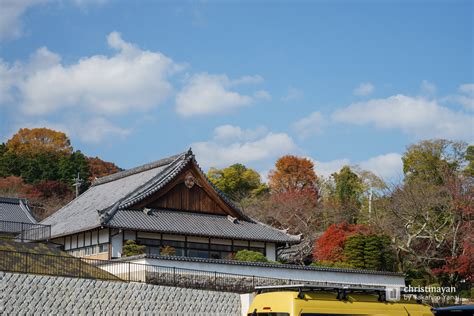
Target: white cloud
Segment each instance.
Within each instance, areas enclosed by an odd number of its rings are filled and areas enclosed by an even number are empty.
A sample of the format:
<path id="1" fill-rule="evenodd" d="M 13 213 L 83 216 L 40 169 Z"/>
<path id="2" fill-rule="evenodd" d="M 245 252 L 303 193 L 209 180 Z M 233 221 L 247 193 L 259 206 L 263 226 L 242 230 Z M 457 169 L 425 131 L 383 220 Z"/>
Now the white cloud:
<path id="1" fill-rule="evenodd" d="M 260 90 L 256 92 L 255 91 L 254 98 L 257 99 L 267 101 L 271 100 L 271 96 L 269 92 L 265 90 Z"/>
<path id="2" fill-rule="evenodd" d="M 403 174 L 403 165 L 400 154 L 396 153 L 389 153 L 387 154 L 379 155 L 366 160 L 353 163 L 350 159 L 346 158 L 338 159 L 324 162 L 313 160 L 315 166 L 315 170 L 318 176 L 322 175 L 323 177 L 328 178 L 334 173 L 339 171 L 343 166 L 358 166 L 364 170 L 370 171 L 381 178 L 387 180 L 392 180 L 401 178 Z"/>
<path id="3" fill-rule="evenodd" d="M 321 113 L 316 111 L 312 113 L 308 116 L 301 119 L 297 121 L 293 124 L 293 128 L 300 138 L 304 139 L 314 135 L 321 134 L 324 128 L 327 124 L 325 117 Z"/>
<path id="4" fill-rule="evenodd" d="M 243 130 L 238 127 L 228 125 L 217 127 L 214 132 L 214 137 L 211 141 L 197 142 L 191 145 L 198 158 L 200 163 L 203 167 L 224 167 L 236 163 L 256 163 L 265 161 L 271 159 L 275 159 L 280 156 L 290 153 L 296 150 L 297 148 L 291 137 L 284 133 L 276 133 L 268 132 L 261 136 L 262 128 L 259 128 L 253 131 L 249 130 Z M 229 143 L 228 139 L 234 139 L 234 142 Z M 228 141 L 224 143 L 223 139 Z"/>
<path id="5" fill-rule="evenodd" d="M 202 115 L 208 114 L 225 113 L 237 108 L 250 105 L 255 101 L 253 97 L 241 94 L 235 91 L 229 90 L 233 86 L 245 83 L 255 83 L 256 79 L 253 77 L 244 77 L 235 80 L 231 80 L 225 75 L 216 75 L 205 73 L 201 73 L 191 76 L 188 80 L 186 84 L 176 97 L 176 109 L 179 114 L 183 116 Z"/>
<path id="6" fill-rule="evenodd" d="M 403 167 L 402 156 L 397 153 L 389 153 L 384 155 L 380 155 L 358 163 L 361 168 L 372 172 L 376 175 L 383 179 L 397 179 L 403 177 Z"/>
<path id="7" fill-rule="evenodd" d="M 315 167 L 314 168 L 317 175 L 319 176 L 321 175 L 327 178 L 331 176 L 334 173 L 339 171 L 343 166 L 350 165 L 350 160 L 346 158 L 324 162 L 315 160 L 313 160 L 313 162 Z"/>
<path id="8" fill-rule="evenodd" d="M 21 17 L 28 9 L 37 5 L 48 3 L 61 3 L 61 0 L 0 0 L 0 41 L 14 39 L 21 37 L 24 32 Z M 106 0 L 73 0 L 72 3 L 78 7 L 83 9 L 89 5 L 101 5 L 108 1 Z"/>
<path id="9" fill-rule="evenodd" d="M 60 56 L 51 52 L 45 47 L 39 49 L 31 56 L 29 64 L 18 66 L 13 65 L 6 70 L 11 72 L 16 68 L 21 68 L 21 76 L 17 76 L 17 81 L 10 85 L 10 90 L 17 90 L 19 95 L 18 102 L 24 114 L 33 115 L 45 115 L 66 108 L 79 109 L 101 114 L 122 114 L 131 111 L 147 110 L 161 104 L 171 94 L 173 89 L 167 77 L 182 69 L 180 65 L 174 63 L 171 59 L 160 53 L 141 50 L 131 43 L 125 42 L 117 32 L 113 32 L 107 36 L 108 45 L 118 51 L 111 57 L 96 55 L 82 59 L 70 65 L 64 65 L 60 63 Z"/>
<path id="10" fill-rule="evenodd" d="M 101 5 L 105 4 L 108 0 L 73 0 L 74 4 L 82 8 L 86 7 L 89 5 Z"/>
<path id="11" fill-rule="evenodd" d="M 240 127 L 227 124 L 228 125 L 223 125 L 219 126 L 214 129 L 214 140 L 221 142 L 238 141 L 246 141 L 253 140 L 257 138 L 262 136 L 267 133 L 267 129 L 265 127 L 261 126 L 254 129 L 243 129 Z"/>
<path id="12" fill-rule="evenodd" d="M 93 143 L 97 144 L 102 142 L 108 139 L 116 138 L 117 137 L 123 139 L 131 133 L 131 129 L 126 129 L 116 126 L 106 119 L 101 117 L 97 117 L 86 121 L 84 125 L 79 126 L 75 126 L 74 133 L 81 141 L 88 143 Z"/>
<path id="13" fill-rule="evenodd" d="M 287 94 L 282 97 L 282 101 L 289 102 L 301 100 L 303 97 L 303 92 L 300 90 L 293 87 L 290 87 L 287 92 Z"/>
<path id="14" fill-rule="evenodd" d="M 460 92 L 473 96 L 474 94 L 474 83 L 467 83 L 469 84 L 464 84 L 460 85 L 459 90 Z"/>
<path id="15" fill-rule="evenodd" d="M 367 83 L 362 83 L 357 87 L 353 90 L 353 94 L 359 96 L 365 96 L 369 95 L 373 93 L 375 89 L 374 85 L 369 82 L 365 82 Z"/>
<path id="16" fill-rule="evenodd" d="M 242 76 L 242 77 L 231 81 L 231 84 L 234 85 L 256 84 L 259 84 L 263 82 L 264 81 L 263 77 L 259 75 L 255 75 L 251 76 L 252 75 L 247 75 L 246 76 Z"/>
<path id="17" fill-rule="evenodd" d="M 29 8 L 36 5 L 46 2 L 48 0 L 0 0 L 0 41 L 10 39 L 14 39 L 20 37 L 22 34 L 22 30 L 21 15 Z"/>
<path id="18" fill-rule="evenodd" d="M 436 91 L 436 85 L 426 80 L 423 80 L 420 86 L 421 90 L 424 94 L 434 94 Z"/>
<path id="19" fill-rule="evenodd" d="M 459 89 L 460 95 L 454 96 L 454 101 L 460 104 L 470 111 L 474 111 L 474 86 L 473 82 L 468 84 L 464 84 L 460 85 Z"/>
<path id="20" fill-rule="evenodd" d="M 61 131 L 73 139 L 78 139 L 84 143 L 93 144 L 103 143 L 117 138 L 122 139 L 126 137 L 131 133 L 131 129 L 122 128 L 115 125 L 107 119 L 103 117 L 94 117 L 90 118 L 78 117 L 74 117 L 70 118 L 65 118 L 61 123 L 45 120 L 40 120 L 33 122 L 27 122 L 23 121 L 18 123 L 18 126 L 15 130 L 26 127 L 31 128 L 47 127 L 48 128 Z"/>
<path id="21" fill-rule="evenodd" d="M 375 99 L 364 102 L 355 103 L 348 106 L 333 113 L 333 119 L 338 122 L 349 123 L 359 125 L 367 125 L 374 124 L 377 128 L 390 129 L 400 129 L 404 132 L 422 138 L 458 138 L 470 140 L 474 137 L 473 133 L 474 119 L 472 115 L 454 111 L 449 108 L 441 106 L 434 100 L 430 100 L 420 97 L 411 97 L 403 95 L 397 95 L 382 99 Z"/>

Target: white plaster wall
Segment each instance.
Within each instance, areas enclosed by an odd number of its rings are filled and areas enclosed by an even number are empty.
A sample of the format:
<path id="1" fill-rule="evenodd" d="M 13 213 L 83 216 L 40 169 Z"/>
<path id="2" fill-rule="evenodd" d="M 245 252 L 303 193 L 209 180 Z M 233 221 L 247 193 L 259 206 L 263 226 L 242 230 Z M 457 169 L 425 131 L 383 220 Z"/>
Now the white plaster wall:
<path id="1" fill-rule="evenodd" d="M 112 258 L 118 258 L 122 256 L 123 238 L 122 232 L 117 234 L 113 235 L 111 239 L 112 239 L 111 243 L 112 251 Z"/>
<path id="2" fill-rule="evenodd" d="M 324 271 L 295 269 L 271 267 L 265 267 L 223 264 L 200 262 L 194 262 L 178 261 L 158 259 L 144 258 L 146 259 L 132 260 L 132 262 L 143 263 L 153 265 L 199 270 L 205 271 L 226 273 L 274 278 L 322 282 L 350 284 L 359 284 L 367 286 L 384 286 L 401 287 L 405 286 L 405 281 L 403 276 L 376 274 L 350 273 L 346 272 Z"/>
<path id="3" fill-rule="evenodd" d="M 99 230 L 99 243 L 104 243 L 109 242 L 109 231 L 107 227 L 106 229 Z"/>
<path id="4" fill-rule="evenodd" d="M 275 244 L 273 243 L 267 243 L 266 246 L 266 255 L 267 259 L 271 260 L 272 261 L 276 261 L 276 251 Z"/>

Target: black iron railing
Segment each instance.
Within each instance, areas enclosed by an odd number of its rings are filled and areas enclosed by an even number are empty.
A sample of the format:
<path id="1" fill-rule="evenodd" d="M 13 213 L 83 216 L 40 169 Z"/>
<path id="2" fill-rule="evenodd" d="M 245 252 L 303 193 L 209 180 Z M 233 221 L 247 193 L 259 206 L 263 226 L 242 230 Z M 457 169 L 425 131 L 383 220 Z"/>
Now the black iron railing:
<path id="1" fill-rule="evenodd" d="M 28 223 L 10 221 L 6 221 L 0 220 L 0 236 L 15 239 L 21 241 L 40 241 L 49 240 L 51 236 L 51 226 L 47 225 Z"/>
<path id="2" fill-rule="evenodd" d="M 135 263 L 121 261 L 103 260 L 50 255 L 0 250 L 0 271 L 40 274 L 58 276 L 107 280 L 140 282 L 152 284 L 212 290 L 241 293 L 248 293 L 253 291 L 256 286 L 301 284 L 327 285 L 327 283 L 254 276 L 197 270 Z"/>

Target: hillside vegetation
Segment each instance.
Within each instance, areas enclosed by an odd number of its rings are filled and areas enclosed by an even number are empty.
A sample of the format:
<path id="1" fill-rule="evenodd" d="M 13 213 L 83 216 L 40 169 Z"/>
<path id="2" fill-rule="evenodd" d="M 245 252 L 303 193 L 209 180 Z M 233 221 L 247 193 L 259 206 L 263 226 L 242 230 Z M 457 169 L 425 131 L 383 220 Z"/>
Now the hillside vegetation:
<path id="1" fill-rule="evenodd" d="M 5 143 L 0 144 L 0 196 L 11 197 L 20 197 L 28 199 L 35 216 L 40 220 L 51 214 L 74 198 L 74 179 L 78 176 L 83 180 L 78 191 L 82 192 L 88 188 L 93 179 L 117 172 L 121 170 L 115 164 L 104 161 L 97 157 L 87 157 L 80 151 L 73 148 L 68 137 L 65 133 L 45 128 L 25 128 L 20 130 Z"/>

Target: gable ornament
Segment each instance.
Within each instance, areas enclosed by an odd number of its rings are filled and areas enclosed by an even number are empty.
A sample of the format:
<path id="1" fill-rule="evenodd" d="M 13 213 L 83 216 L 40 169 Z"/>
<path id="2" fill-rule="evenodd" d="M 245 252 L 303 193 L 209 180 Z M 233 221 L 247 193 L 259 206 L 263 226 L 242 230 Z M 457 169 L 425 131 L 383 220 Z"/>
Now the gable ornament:
<path id="1" fill-rule="evenodd" d="M 188 173 L 185 177 L 185 181 L 184 182 L 187 188 L 190 189 L 195 185 L 196 181 L 196 180 L 192 173 Z"/>

